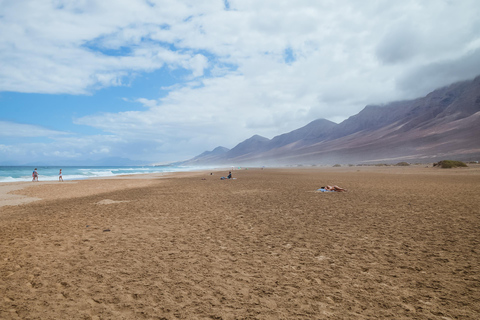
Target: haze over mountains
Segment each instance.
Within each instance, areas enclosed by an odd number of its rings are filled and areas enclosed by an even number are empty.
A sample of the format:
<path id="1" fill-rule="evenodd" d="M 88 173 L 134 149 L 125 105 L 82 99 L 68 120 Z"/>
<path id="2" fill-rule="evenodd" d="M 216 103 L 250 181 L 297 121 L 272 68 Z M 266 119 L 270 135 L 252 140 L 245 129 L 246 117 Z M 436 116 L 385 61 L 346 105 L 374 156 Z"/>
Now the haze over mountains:
<path id="1" fill-rule="evenodd" d="M 433 91 L 424 97 L 413 100 L 393 102 L 385 105 L 368 105 L 362 111 L 339 124 L 323 119 L 317 119 L 303 127 L 270 139 L 255 135 L 230 149 L 218 147 L 211 151 L 207 151 L 192 159 L 182 162 L 185 165 L 275 165 L 353 163 L 395 163 L 400 161 L 419 162 L 427 162 L 445 159 L 464 160 L 480 160 L 480 75 L 473 80 L 464 81 Z"/>

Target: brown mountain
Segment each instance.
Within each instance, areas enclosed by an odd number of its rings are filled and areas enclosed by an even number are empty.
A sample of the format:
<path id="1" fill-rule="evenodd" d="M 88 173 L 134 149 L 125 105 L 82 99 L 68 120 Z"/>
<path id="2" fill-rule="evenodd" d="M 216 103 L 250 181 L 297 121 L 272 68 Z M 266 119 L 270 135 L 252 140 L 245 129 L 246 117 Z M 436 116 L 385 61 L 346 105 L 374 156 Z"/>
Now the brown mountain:
<path id="1" fill-rule="evenodd" d="M 254 165 L 321 164 L 342 163 L 380 162 L 384 163 L 404 161 L 426 162 L 445 159 L 470 160 L 480 160 L 480 76 L 473 80 L 460 82 L 434 91 L 424 97 L 413 100 L 394 102 L 380 106 L 376 105 L 366 106 L 362 111 L 339 124 L 323 119 L 316 120 L 297 130 L 277 136 L 270 140 L 256 135 L 242 142 L 230 150 L 224 149 L 222 153 L 214 156 L 204 157 L 198 156 L 184 164 L 209 165 L 215 164 Z"/>

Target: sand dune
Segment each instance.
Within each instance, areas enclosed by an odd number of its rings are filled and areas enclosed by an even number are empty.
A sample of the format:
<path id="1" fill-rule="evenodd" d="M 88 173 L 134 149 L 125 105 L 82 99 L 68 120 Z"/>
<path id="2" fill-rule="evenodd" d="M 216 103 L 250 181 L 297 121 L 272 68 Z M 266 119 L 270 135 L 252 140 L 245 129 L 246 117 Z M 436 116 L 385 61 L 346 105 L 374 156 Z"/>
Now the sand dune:
<path id="1" fill-rule="evenodd" d="M 236 180 L 220 180 L 221 172 L 212 176 L 208 172 L 146 179 L 110 179 L 39 185 L 15 191 L 15 194 L 43 199 L 26 204 L 0 207 L 0 319 L 479 319 L 480 312 L 480 167 L 448 170 L 414 167 L 401 168 L 353 167 L 349 168 L 255 169 L 233 171 Z M 348 189 L 348 193 L 322 193 L 314 191 L 325 184 L 334 184 Z"/>

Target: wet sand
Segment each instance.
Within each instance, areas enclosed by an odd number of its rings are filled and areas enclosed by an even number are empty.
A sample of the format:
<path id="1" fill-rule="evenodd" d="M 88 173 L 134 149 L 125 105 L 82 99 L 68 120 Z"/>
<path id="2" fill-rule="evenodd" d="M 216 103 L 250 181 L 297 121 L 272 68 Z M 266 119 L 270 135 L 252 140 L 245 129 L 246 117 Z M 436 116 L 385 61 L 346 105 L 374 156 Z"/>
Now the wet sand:
<path id="1" fill-rule="evenodd" d="M 235 180 L 219 180 L 227 172 L 183 174 L 130 178 L 109 179 L 30 185 L 12 192 L 17 196 L 40 199 L 32 202 L 0 206 L 0 319 L 480 319 L 480 166 L 460 169 L 445 169 L 414 167 L 366 167 L 271 169 L 234 170 Z M 326 184 L 347 188 L 348 193 L 323 193 L 314 191 Z M 11 196 L 0 185 L 0 201 Z"/>

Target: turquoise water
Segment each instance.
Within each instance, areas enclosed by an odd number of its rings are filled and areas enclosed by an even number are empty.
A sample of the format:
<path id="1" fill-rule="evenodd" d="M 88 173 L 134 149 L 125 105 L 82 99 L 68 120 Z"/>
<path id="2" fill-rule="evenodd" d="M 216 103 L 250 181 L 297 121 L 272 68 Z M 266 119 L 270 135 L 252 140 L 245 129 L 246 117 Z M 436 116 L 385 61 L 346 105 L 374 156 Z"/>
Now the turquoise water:
<path id="1" fill-rule="evenodd" d="M 59 169 L 62 169 L 63 177 L 64 180 L 76 180 L 100 177 L 109 177 L 121 175 L 146 174 L 151 173 L 190 171 L 201 168 L 189 167 L 165 166 L 156 167 L 152 166 L 135 167 L 137 166 L 82 166 L 63 167 L 53 166 L 42 166 L 36 167 L 39 175 L 39 181 L 51 181 L 58 180 Z M 0 166 L 0 182 L 9 182 L 32 181 L 32 173 L 35 167 L 17 166 Z"/>

